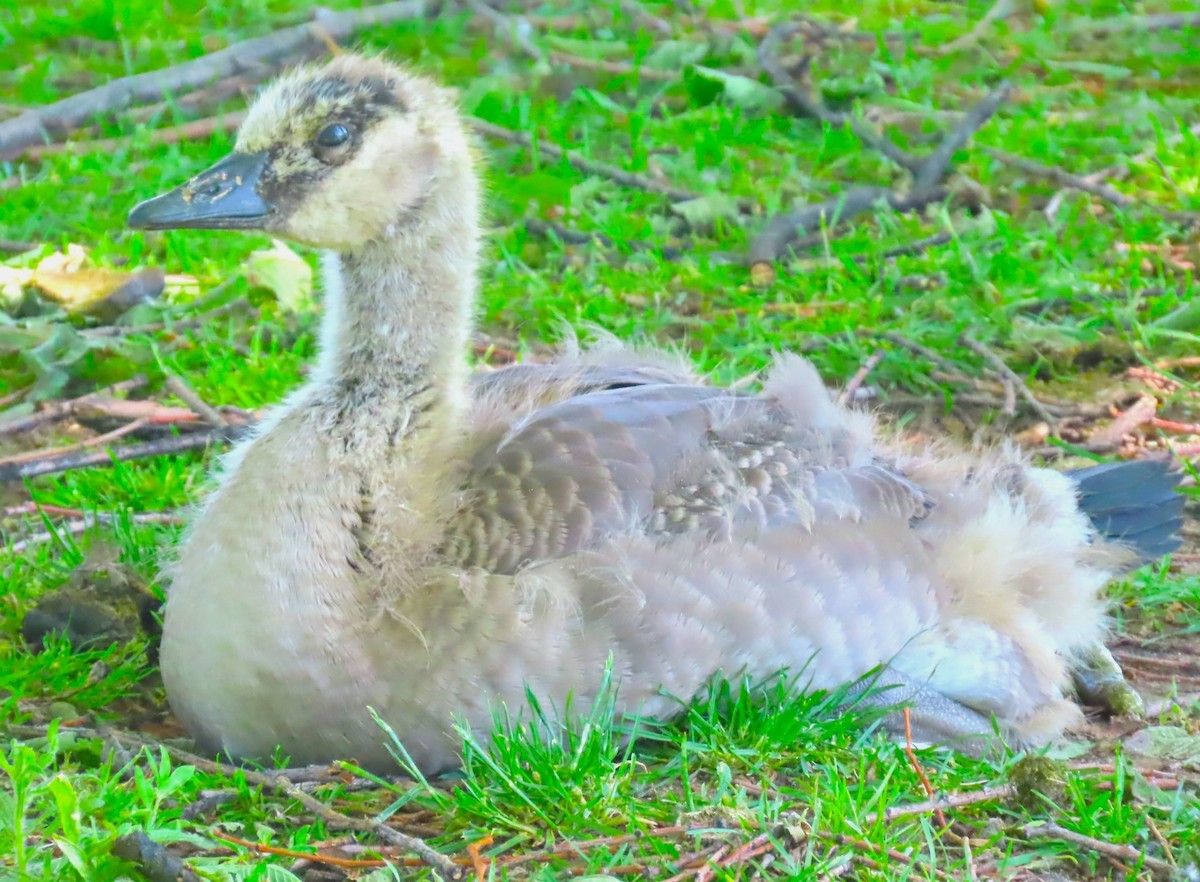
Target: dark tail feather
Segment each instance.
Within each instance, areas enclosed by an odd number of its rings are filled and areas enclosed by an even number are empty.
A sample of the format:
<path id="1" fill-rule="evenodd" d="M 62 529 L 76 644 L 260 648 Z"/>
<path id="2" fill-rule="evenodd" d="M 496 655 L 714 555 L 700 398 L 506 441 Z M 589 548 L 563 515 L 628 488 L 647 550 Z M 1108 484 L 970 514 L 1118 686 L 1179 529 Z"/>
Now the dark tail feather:
<path id="1" fill-rule="evenodd" d="M 1141 461 L 1108 463 L 1068 472 L 1079 488 L 1080 507 L 1104 538 L 1131 547 L 1139 556 L 1138 565 L 1155 562 L 1181 545 L 1184 498 L 1176 489 L 1182 478 L 1182 472 L 1168 461 Z"/>

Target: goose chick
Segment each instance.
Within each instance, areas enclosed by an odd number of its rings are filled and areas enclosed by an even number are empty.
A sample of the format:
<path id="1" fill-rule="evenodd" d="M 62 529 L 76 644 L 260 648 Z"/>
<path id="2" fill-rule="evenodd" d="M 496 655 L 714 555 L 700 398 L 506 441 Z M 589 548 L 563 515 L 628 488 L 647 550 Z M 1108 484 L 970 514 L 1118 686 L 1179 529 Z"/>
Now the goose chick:
<path id="1" fill-rule="evenodd" d="M 1102 627 L 1101 587 L 1125 566 L 1170 549 L 1178 522 L 1170 476 L 1103 472 L 1078 479 L 1027 466 L 1016 454 L 902 457 L 877 440 L 868 417 L 836 407 L 806 361 L 782 357 L 758 395 L 707 387 L 680 370 L 627 357 L 499 371 L 472 385 L 465 364 L 479 260 L 479 185 L 472 148 L 452 99 L 434 83 L 379 59 L 344 55 L 321 67 L 292 72 L 268 88 L 249 111 L 231 156 L 181 187 L 136 207 L 132 227 L 253 229 L 324 249 L 325 306 L 318 362 L 310 380 L 225 457 L 218 485 L 191 523 L 173 564 L 161 648 L 162 673 L 173 710 L 203 747 L 263 759 L 280 750 L 298 764 L 349 757 L 376 769 L 393 765 L 369 708 L 392 726 L 420 768 L 432 772 L 458 763 L 457 719 L 485 739 L 496 708 L 524 706 L 527 687 L 547 707 L 588 707 L 611 654 L 619 711 L 668 718 L 716 673 L 757 678 L 801 668 L 811 687 L 832 687 L 887 664 L 886 681 L 914 703 L 919 737 L 943 742 L 1000 730 L 1020 744 L 1052 739 L 1080 715 L 1067 696 L 1072 659 L 1097 643 Z M 1079 502 L 1088 481 L 1108 518 L 1106 534 Z M 1125 529 L 1142 531 L 1133 546 L 1110 540 Z"/>

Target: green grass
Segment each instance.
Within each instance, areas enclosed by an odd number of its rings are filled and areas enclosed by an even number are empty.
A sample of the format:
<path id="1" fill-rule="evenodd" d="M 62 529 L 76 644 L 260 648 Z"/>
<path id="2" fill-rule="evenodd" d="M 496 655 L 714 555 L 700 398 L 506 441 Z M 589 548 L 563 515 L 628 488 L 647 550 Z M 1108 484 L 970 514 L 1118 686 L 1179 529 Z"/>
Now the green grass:
<path id="1" fill-rule="evenodd" d="M 830 105 L 908 113 L 915 122 L 888 132 L 912 151 L 927 152 L 945 126 L 933 113 L 967 109 L 1002 75 L 1014 81 L 1014 96 L 958 156 L 957 170 L 989 194 L 985 208 L 866 218 L 783 263 L 767 286 L 736 261 L 768 217 L 800 200 L 817 202 L 860 184 L 903 185 L 904 175 L 841 129 L 708 97 L 682 76 L 664 82 L 553 62 L 544 70 L 458 11 L 362 34 L 359 46 L 386 51 L 458 87 L 469 113 L 702 195 L 742 197 L 760 207 L 747 216 L 722 211 L 689 229 L 669 200 L 582 174 L 531 149 L 486 142 L 493 247 L 484 272 L 480 316 L 485 333 L 523 348 L 557 340 L 563 323 L 681 348 L 721 382 L 761 368 L 779 350 L 804 348 L 831 382 L 844 382 L 877 347 L 889 350 L 869 379 L 888 395 L 954 401 L 932 364 L 873 335 L 889 331 L 938 351 L 970 376 L 985 376 L 982 358 L 957 342 L 964 333 L 993 345 L 1037 390 L 1059 399 L 1108 401 L 1127 366 L 1199 351 L 1194 273 L 1164 257 L 1163 245 L 1197 245 L 1179 215 L 1200 212 L 1200 141 L 1190 133 L 1200 81 L 1200 31 L 1128 31 L 1101 39 L 1069 32 L 1082 16 L 1111 18 L 1192 8 L 1184 1 L 1046 3 L 997 26 L 974 47 L 944 56 L 932 50 L 968 32 L 990 4 L 902 0 L 857 4 L 853 29 L 908 34 L 902 41 L 832 40 L 811 46 L 813 73 Z M 767 878 L 929 878 L 1064 873 L 1073 878 L 1115 877 L 1114 865 L 1079 845 L 1030 838 L 1021 828 L 1042 821 L 1165 856 L 1150 821 L 1182 867 L 1200 852 L 1200 805 L 1187 767 L 1172 780 L 1145 773 L 1158 759 L 1128 754 L 1118 739 L 1094 738 L 1087 768 L 1033 777 L 1035 795 L 954 809 L 973 856 L 927 812 L 886 820 L 886 809 L 927 798 L 911 763 L 859 716 L 836 714 L 824 696 L 793 697 L 773 686 L 719 693 L 670 726 L 646 726 L 634 748 L 614 735 L 602 708 L 551 745 L 509 726 L 489 754 L 469 745 L 462 780 L 360 790 L 327 784 L 318 794 L 347 813 L 385 811 L 452 851 L 491 835 L 491 853 L 525 853 L 679 823 L 702 832 L 642 839 L 495 871 L 496 878 L 560 879 L 567 869 L 598 874 L 638 865 L 679 873 L 681 856 L 703 851 L 728 857 L 744 842 L 768 833 L 761 852 L 716 873 L 716 879 Z M 230 135 L 155 146 L 151 131 L 197 117 L 173 106 L 145 125 L 123 113 L 97 122 L 68 153 L 0 163 L 0 237 L 38 245 L 7 264 L 30 267 L 53 250 L 81 244 L 96 265 L 193 274 L 201 283 L 122 319 L 127 325 L 198 320 L 181 329 L 100 338 L 88 320 L 27 301 L 17 319 L 0 318 L 0 419 L 31 410 L 39 398 L 77 394 L 142 372 L 159 398 L 164 369 L 183 375 L 210 402 L 256 409 L 295 387 L 313 353 L 317 310 L 294 311 L 244 276 L 249 255 L 270 245 L 264 238 L 199 233 L 145 234 L 123 228 L 130 206 L 202 169 L 227 152 Z M 151 756 L 136 764 L 68 728 L 4 744 L 0 772 L 0 879 L 127 879 L 131 869 L 110 852 L 116 837 L 137 828 L 190 849 L 192 867 L 207 878 L 286 879 L 289 859 L 221 849 L 213 825 L 245 839 L 301 850 L 337 835 L 296 803 L 249 782 Z M 115 544 L 127 565 L 152 580 L 177 528 L 133 523 L 129 513 L 180 509 L 203 492 L 208 457 L 174 456 L 42 478 L 0 490 L 3 506 L 32 501 L 117 515 L 113 525 L 0 554 L 0 719 L 7 724 L 95 719 L 134 729 L 156 719 L 163 699 L 142 645 L 77 654 L 60 644 L 33 655 L 20 643 L 20 620 L 41 595 L 66 581 L 96 540 Z M 156 69 L 302 20 L 315 3 L 239 0 L 152 2 L 0 2 L 0 118 L 127 74 Z M 786 2 L 710 2 L 693 22 L 663 3 L 645 6 L 674 25 L 671 40 L 646 28 L 630 4 L 561 2 L 534 12 L 578 17 L 575 29 L 534 29 L 540 48 L 679 71 L 684 59 L 715 69 L 753 65 L 753 18 L 780 19 Z M 1200 629 L 1197 579 L 1164 567 L 1146 570 L 1115 589 L 1118 626 L 1157 638 Z M 989 145 L 1083 174 L 1114 165 L 1130 172 L 1112 185 L 1135 201 L 1127 211 L 1072 193 L 1052 221 L 1040 210 L 1057 188 L 988 157 Z M 963 793 L 1031 779 L 1024 757 L 987 762 L 922 750 L 919 759 L 939 793 Z M 569 246 L 526 230 L 529 216 L 607 235 L 616 247 Z M 1173 420 L 1196 420 L 1194 372 L 1179 371 L 1185 386 L 1163 409 Z M 207 791 L 229 789 L 233 798 L 198 820 L 182 816 Z M 819 21 L 845 24 L 851 5 L 822 1 L 803 5 Z M 944 231 L 948 243 L 887 260 L 881 252 Z M 0 454 L 71 440 L 44 434 L 0 443 Z M 227 301 L 247 298 L 250 309 L 209 315 L 204 291 Z M 10 520 L 13 541 L 48 525 Z M 1196 732 L 1197 716 L 1180 713 L 1163 721 Z M 88 147 L 92 138 L 119 138 L 116 148 Z M 199 115 L 238 110 L 233 99 Z"/>

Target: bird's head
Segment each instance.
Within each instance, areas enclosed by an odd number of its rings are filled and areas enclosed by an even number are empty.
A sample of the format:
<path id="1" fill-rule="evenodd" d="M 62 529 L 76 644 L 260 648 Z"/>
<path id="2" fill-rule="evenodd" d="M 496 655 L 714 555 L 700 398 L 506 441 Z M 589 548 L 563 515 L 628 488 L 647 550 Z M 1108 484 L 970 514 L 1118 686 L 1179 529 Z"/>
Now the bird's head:
<path id="1" fill-rule="evenodd" d="M 378 58 L 344 54 L 323 65 L 297 69 L 269 85 L 253 103 L 239 131 L 233 153 L 176 189 L 136 205 L 129 217 L 130 227 L 146 229 L 194 228 L 256 230 L 321 248 L 350 252 L 401 231 L 419 219 L 423 211 L 439 210 L 439 204 L 474 198 L 470 148 L 451 93 L 431 81 Z"/>

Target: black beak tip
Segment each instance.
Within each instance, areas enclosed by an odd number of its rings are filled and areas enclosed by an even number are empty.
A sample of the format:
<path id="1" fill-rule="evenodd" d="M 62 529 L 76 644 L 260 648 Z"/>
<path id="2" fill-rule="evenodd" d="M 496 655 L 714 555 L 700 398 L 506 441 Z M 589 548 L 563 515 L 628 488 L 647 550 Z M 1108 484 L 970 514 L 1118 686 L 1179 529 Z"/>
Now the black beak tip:
<path id="1" fill-rule="evenodd" d="M 272 205 L 260 197 L 257 191 L 257 183 L 267 160 L 266 154 L 242 154 L 234 153 L 180 187 L 137 204 L 128 215 L 127 224 L 130 228 L 148 230 L 187 229 L 258 229 L 273 210 Z"/>
<path id="2" fill-rule="evenodd" d="M 140 229 L 147 230 L 162 229 L 156 216 L 156 203 L 163 197 L 156 197 L 138 203 L 130 212 L 127 219 L 127 226 L 133 229 Z"/>

